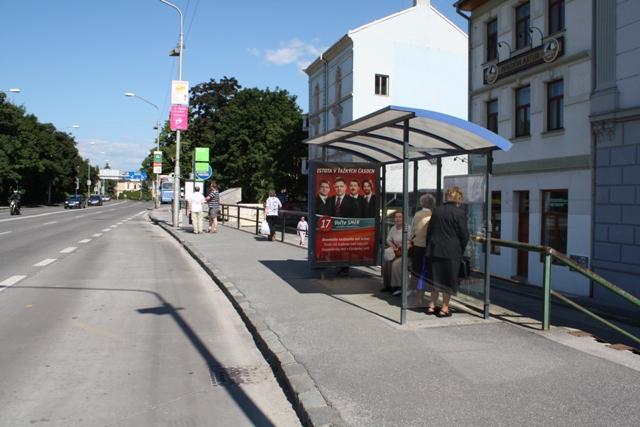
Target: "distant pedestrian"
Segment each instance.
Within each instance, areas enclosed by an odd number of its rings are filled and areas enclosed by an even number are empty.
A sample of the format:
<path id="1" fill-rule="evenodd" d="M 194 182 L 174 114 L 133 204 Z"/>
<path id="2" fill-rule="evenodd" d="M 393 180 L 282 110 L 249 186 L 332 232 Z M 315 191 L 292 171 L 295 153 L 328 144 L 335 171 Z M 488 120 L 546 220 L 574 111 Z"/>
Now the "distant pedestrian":
<path id="1" fill-rule="evenodd" d="M 193 227 L 193 234 L 201 234 L 202 230 L 203 212 L 206 201 L 204 196 L 200 192 L 200 188 L 197 184 L 194 188 L 194 192 L 191 196 L 188 201 L 188 212 L 191 216 Z"/>
<path id="2" fill-rule="evenodd" d="M 208 221 L 209 225 L 206 233 L 217 233 L 218 222 L 217 218 L 220 210 L 220 195 L 215 181 L 212 181 L 209 188 L 209 193 L 206 198 L 206 200 L 208 203 Z"/>
<path id="3" fill-rule="evenodd" d="M 459 187 L 451 187 L 446 192 L 446 200 L 445 204 L 434 209 L 428 226 L 426 244 L 426 255 L 429 267 L 429 287 L 431 291 L 431 300 L 426 314 L 436 314 L 440 317 L 447 317 L 451 316 L 449 305 L 451 295 L 456 295 L 458 289 L 459 273 L 464 251 L 469 239 L 466 212 L 460 207 L 463 200 L 463 194 Z M 438 313 L 436 308 L 439 292 L 443 292 L 443 303 Z"/>
<path id="4" fill-rule="evenodd" d="M 299 245 L 303 245 L 305 239 L 308 232 L 308 224 L 306 221 L 304 216 L 303 215 L 297 225 L 297 233 L 299 237 Z"/>
<path id="5" fill-rule="evenodd" d="M 275 190 L 269 190 L 269 196 L 264 204 L 265 213 L 267 222 L 269 226 L 270 232 L 268 239 L 269 241 L 273 241 L 275 236 L 275 227 L 278 216 L 278 212 L 282 205 L 281 201 L 276 197 Z"/>

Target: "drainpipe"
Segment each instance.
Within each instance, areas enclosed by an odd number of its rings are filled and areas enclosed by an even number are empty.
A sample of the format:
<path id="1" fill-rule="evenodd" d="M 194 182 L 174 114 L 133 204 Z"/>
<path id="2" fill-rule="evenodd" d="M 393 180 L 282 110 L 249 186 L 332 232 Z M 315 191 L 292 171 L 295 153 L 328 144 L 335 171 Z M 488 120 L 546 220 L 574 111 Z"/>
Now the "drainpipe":
<path id="1" fill-rule="evenodd" d="M 328 61 L 324 60 L 323 52 L 320 56 L 320 60 L 323 62 L 324 66 L 324 100 L 323 104 L 324 106 L 324 134 L 328 131 L 328 88 Z M 327 162 L 328 158 L 327 148 L 324 145 L 322 148 L 322 160 Z"/>

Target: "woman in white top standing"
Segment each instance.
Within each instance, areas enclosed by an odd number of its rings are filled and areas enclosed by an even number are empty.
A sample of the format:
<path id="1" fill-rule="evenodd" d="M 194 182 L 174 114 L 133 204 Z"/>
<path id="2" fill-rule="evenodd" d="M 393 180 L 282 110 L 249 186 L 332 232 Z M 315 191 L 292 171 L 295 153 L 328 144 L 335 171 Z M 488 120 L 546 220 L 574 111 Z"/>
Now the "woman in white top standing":
<path id="1" fill-rule="evenodd" d="M 269 226 L 269 233 L 268 240 L 273 241 L 275 236 L 275 227 L 278 216 L 278 210 L 283 207 L 280 201 L 275 195 L 275 190 L 269 190 L 269 196 L 264 204 L 265 213 L 267 222 Z"/>

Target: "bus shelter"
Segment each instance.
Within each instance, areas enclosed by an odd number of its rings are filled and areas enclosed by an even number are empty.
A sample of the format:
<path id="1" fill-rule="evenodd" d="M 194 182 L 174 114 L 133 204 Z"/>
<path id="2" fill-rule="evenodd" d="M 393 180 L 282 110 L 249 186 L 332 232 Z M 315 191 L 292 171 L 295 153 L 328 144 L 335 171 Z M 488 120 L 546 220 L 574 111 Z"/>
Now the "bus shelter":
<path id="1" fill-rule="evenodd" d="M 384 189 L 385 165 L 402 163 L 403 210 L 401 304 L 401 324 L 406 323 L 408 279 L 409 183 L 409 162 L 423 160 L 435 160 L 437 167 L 437 202 L 441 203 L 442 167 L 441 159 L 445 157 L 473 154 L 486 156 L 484 214 L 485 221 L 483 229 L 485 235 L 484 278 L 484 318 L 489 318 L 490 294 L 490 252 L 491 226 L 490 181 L 494 150 L 508 151 L 512 144 L 506 139 L 472 122 L 438 112 L 399 106 L 389 106 L 346 124 L 336 129 L 303 141 L 310 146 L 336 150 L 354 155 L 363 159 L 383 166 L 382 181 Z M 414 167 L 414 191 L 417 191 L 417 175 Z M 387 212 L 383 208 L 383 216 Z"/>

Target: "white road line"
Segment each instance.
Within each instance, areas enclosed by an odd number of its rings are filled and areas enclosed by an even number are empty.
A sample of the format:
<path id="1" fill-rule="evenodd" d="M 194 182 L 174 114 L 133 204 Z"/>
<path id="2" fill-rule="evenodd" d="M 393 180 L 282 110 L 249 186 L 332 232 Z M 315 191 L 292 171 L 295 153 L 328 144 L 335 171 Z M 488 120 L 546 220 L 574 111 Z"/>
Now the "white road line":
<path id="1" fill-rule="evenodd" d="M 3 232 L 0 232 L 0 236 L 1 235 L 12 233 L 12 231 L 7 231 Z"/>
<path id="2" fill-rule="evenodd" d="M 76 250 L 78 248 L 76 247 L 68 247 L 64 249 L 59 252 L 65 254 L 70 253 Z"/>
<path id="3" fill-rule="evenodd" d="M 61 214 L 71 214 L 75 212 L 74 210 L 68 210 L 64 210 L 32 215 L 21 215 L 13 218 L 1 219 L 0 222 L 16 221 L 21 220 L 25 220 L 33 218 L 41 217 L 45 216 Z M 123 201 L 110 206 L 114 206 L 127 203 Z M 102 207 L 96 207 L 91 210 L 96 210 L 98 209 L 102 210 Z M 116 209 L 109 210 L 112 211 Z M 98 213 L 100 212 L 96 212 L 96 214 Z"/>
<path id="4" fill-rule="evenodd" d="M 79 215 L 75 218 L 82 218 L 86 215 Z"/>
<path id="5" fill-rule="evenodd" d="M 108 228 L 107 228 L 106 228 L 101 231 L 106 232 L 108 232 L 112 230 Z"/>
<path id="6" fill-rule="evenodd" d="M 53 221 L 45 223 L 42 225 L 49 225 L 57 223 L 59 221 Z"/>
<path id="7" fill-rule="evenodd" d="M 56 259 L 45 259 L 33 265 L 35 267 L 43 267 L 48 265 L 56 261 Z"/>
<path id="8" fill-rule="evenodd" d="M 83 243 L 81 244 L 88 243 L 93 239 L 91 239 L 85 238 L 87 239 L 83 239 L 79 241 L 77 242 L 79 243 Z"/>
<path id="9" fill-rule="evenodd" d="M 12 286 L 27 277 L 26 275 L 15 275 L 6 279 L 2 282 L 0 282 L 0 292 L 1 292 Z"/>
<path id="10" fill-rule="evenodd" d="M 96 233 L 91 236 L 93 237 L 98 237 L 102 236 L 102 233 Z"/>

